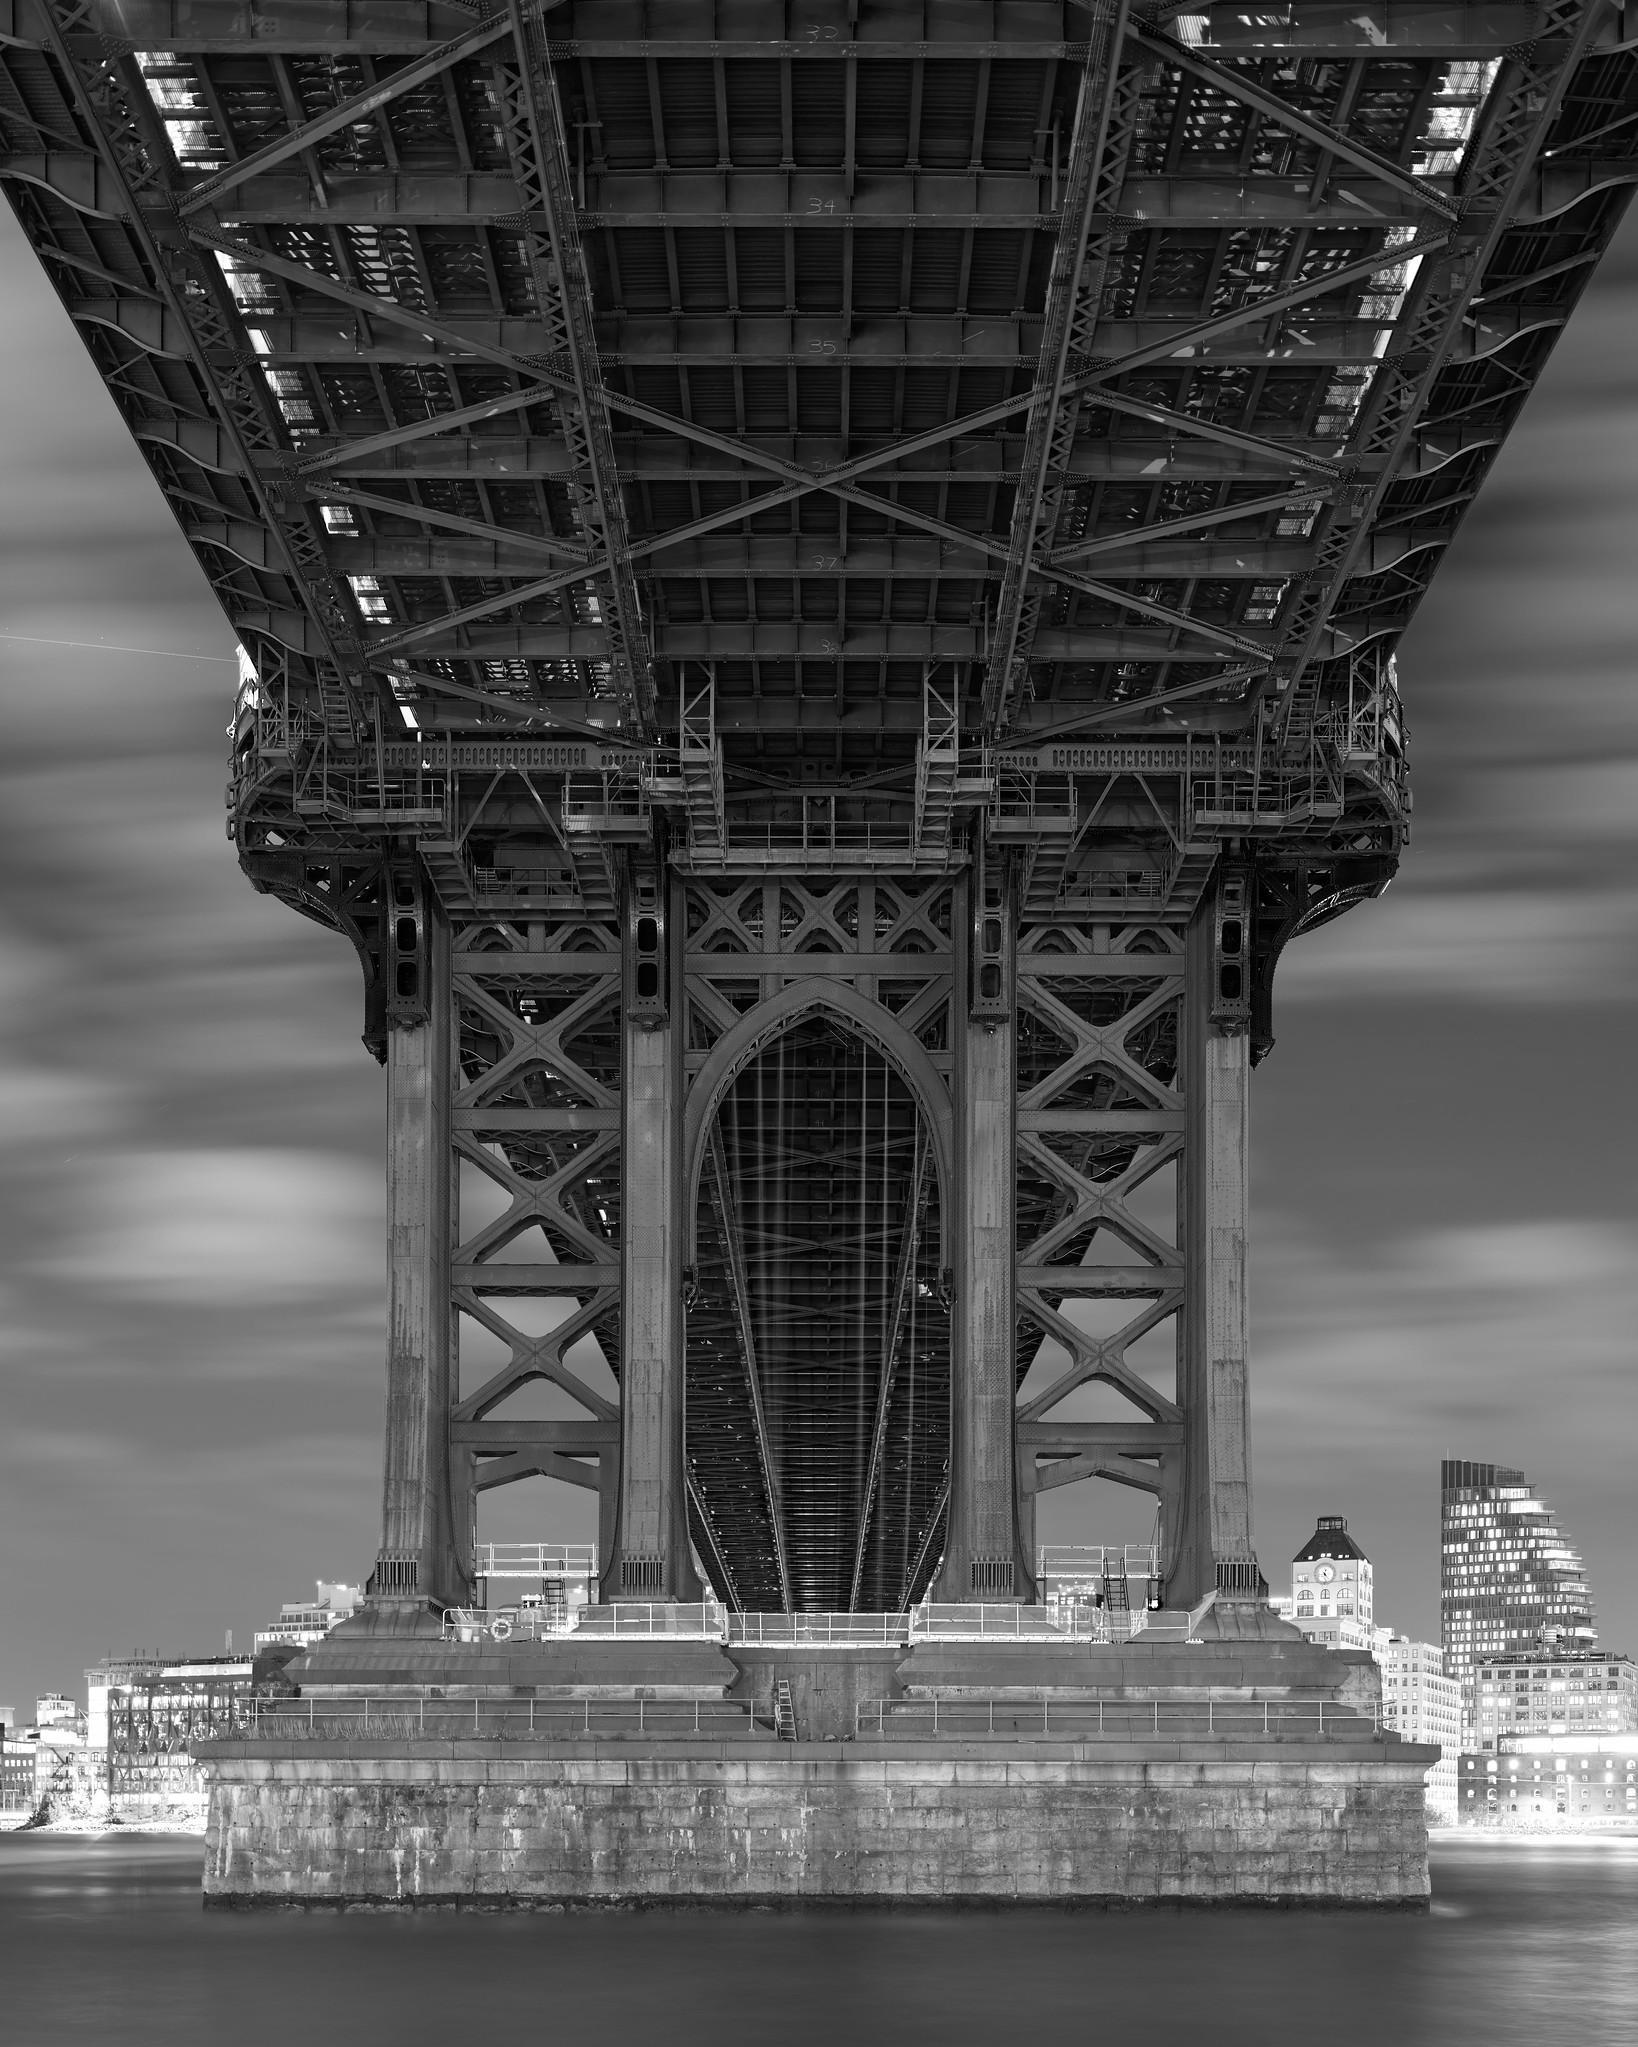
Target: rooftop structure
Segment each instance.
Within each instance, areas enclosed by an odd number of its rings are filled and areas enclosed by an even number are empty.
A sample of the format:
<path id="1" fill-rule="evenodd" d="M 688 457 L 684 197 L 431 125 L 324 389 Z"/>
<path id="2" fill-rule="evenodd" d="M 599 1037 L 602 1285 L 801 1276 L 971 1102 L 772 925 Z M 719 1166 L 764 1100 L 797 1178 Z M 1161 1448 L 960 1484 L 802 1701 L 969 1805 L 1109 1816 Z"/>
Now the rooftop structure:
<path id="1" fill-rule="evenodd" d="M 363 1599 L 362 1586 L 317 1581 L 313 1600 L 282 1604 L 278 1619 L 268 1628 L 255 1632 L 252 1646 L 259 1652 L 270 1647 L 285 1645 L 303 1647 L 323 1638 L 330 1628 L 356 1611 Z"/>
<path id="2" fill-rule="evenodd" d="M 1447 1672 L 1464 1685 L 1465 1739 L 1470 1745 L 1475 1735 L 1473 1681 L 1479 1660 L 1488 1656 L 1533 1657 L 1555 1646 L 1567 1650 L 1590 1647 L 1596 1639 L 1591 1593 L 1579 1553 L 1562 1533 L 1550 1508 L 1527 1484 L 1523 1471 L 1488 1463 L 1446 1459 L 1441 1465 L 1441 1632 Z"/>

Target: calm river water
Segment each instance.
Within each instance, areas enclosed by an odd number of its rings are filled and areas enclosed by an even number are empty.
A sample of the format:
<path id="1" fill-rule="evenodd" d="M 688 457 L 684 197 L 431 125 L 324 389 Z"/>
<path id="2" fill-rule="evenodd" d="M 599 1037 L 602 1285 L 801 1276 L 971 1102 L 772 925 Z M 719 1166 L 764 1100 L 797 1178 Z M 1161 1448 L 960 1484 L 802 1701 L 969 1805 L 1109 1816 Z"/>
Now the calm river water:
<path id="1" fill-rule="evenodd" d="M 341 2047 L 461 2047 L 537 2040 L 551 2047 L 842 2047 L 1072 2041 L 1105 2047 L 1466 2047 L 1622 2047 L 1638 2042 L 1638 1839 L 1574 1846 L 1449 1846 L 1435 1850 L 1435 1901 L 1431 1914 L 1142 1910 L 1129 1912 L 468 1915 L 203 1914 L 198 1897 L 199 1842 L 136 1836 L 111 1840 L 0 1835 L 0 2037 L 8 2047 Z"/>

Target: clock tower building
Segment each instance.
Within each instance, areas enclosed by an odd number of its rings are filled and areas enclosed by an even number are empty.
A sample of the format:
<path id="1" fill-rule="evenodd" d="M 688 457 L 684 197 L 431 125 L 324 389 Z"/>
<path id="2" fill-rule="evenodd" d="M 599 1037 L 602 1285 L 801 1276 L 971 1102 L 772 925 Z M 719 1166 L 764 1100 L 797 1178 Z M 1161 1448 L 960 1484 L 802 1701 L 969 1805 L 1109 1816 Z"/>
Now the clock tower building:
<path id="1" fill-rule="evenodd" d="M 1373 1569 L 1368 1557 L 1348 1533 L 1346 1519 L 1339 1516 L 1319 1516 L 1315 1532 L 1294 1558 L 1292 1592 L 1288 1616 L 1307 1637 L 1331 1649 L 1373 1649 L 1374 1612 Z"/>

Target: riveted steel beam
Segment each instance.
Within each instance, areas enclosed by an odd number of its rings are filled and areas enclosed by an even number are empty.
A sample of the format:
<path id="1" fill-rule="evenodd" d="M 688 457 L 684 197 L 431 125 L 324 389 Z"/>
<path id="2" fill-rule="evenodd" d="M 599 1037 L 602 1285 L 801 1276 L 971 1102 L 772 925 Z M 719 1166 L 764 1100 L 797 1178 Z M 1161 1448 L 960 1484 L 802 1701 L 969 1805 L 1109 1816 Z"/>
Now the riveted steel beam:
<path id="1" fill-rule="evenodd" d="M 1110 139 L 1127 15 L 1127 0 L 1103 0 L 1092 11 L 1093 30 L 1072 133 L 1063 215 L 1046 296 L 1035 389 L 1029 413 L 983 691 L 985 727 L 990 736 L 1005 722 L 1011 696 L 1022 693 L 1037 606 L 1026 612 L 1026 598 L 1050 476 L 1049 451 L 1060 428 L 1071 351 L 1079 332 L 1095 320 L 1111 244 L 1107 238 L 1091 243 L 1091 215 L 1100 193 L 1100 171 L 1114 184 L 1124 172 L 1129 124 L 1114 123 L 1115 149 L 1120 160 L 1111 179 L 1103 158 Z"/>
<path id="2" fill-rule="evenodd" d="M 513 18 L 500 11 L 460 36 L 420 56 L 357 93 L 247 155 L 200 183 L 184 188 L 177 197 L 178 211 L 185 216 L 216 206 L 227 193 L 334 134 L 365 122 L 396 98 L 428 82 L 453 65 L 514 32 Z"/>
<path id="3" fill-rule="evenodd" d="M 514 554 L 541 553 L 584 563 L 590 559 L 589 549 L 570 541 L 497 526 L 405 500 L 381 497 L 344 484 L 310 485 L 307 494 L 314 502 L 352 506 L 487 541 Z"/>
<path id="4" fill-rule="evenodd" d="M 655 706 L 651 658 L 637 587 L 631 570 L 626 518 L 601 372 L 584 252 L 576 230 L 565 139 L 538 6 L 507 0 L 513 32 L 510 52 L 502 51 L 495 69 L 496 88 L 512 171 L 524 198 L 522 233 L 547 360 L 567 363 L 574 403 L 560 408 L 560 421 L 582 479 L 576 510 L 590 557 L 601 557 L 594 578 L 606 632 L 613 692 L 637 727 L 646 730 L 654 724 Z"/>
<path id="5" fill-rule="evenodd" d="M 79 91 L 82 110 L 108 173 L 123 194 L 122 216 L 141 257 L 145 286 L 159 301 L 158 311 L 191 330 L 187 359 L 217 423 L 234 447 L 236 473 L 246 478 L 282 564 L 293 604 L 303 615 L 302 646 L 314 661 L 312 675 L 323 721 L 339 740 L 349 740 L 359 728 L 363 708 L 346 685 L 359 671 L 357 606 L 327 569 L 315 516 L 304 510 L 293 514 L 262 480 L 256 457 L 276 457 L 289 447 L 288 431 L 265 383 L 245 370 L 251 353 L 242 321 L 216 265 L 197 263 L 156 232 L 155 213 L 175 166 L 170 144 L 131 58 L 75 35 L 79 14 L 62 0 L 38 0 L 47 45 Z"/>
<path id="6" fill-rule="evenodd" d="M 440 413 L 378 433 L 349 439 L 345 445 L 345 462 L 352 463 L 429 438 L 444 435 L 534 405 L 550 402 L 547 390 L 532 383 L 520 391 Z M 291 472 L 298 476 L 316 474 L 340 465 L 341 458 L 326 452 L 295 463 Z M 477 453 L 482 445 L 464 439 L 459 446 Z M 553 443 L 562 450 L 565 466 L 569 459 L 565 442 Z"/>
<path id="7" fill-rule="evenodd" d="M 1578 0 L 1550 0 L 1545 36 L 1506 58 L 1462 176 L 1463 219 L 1479 231 L 1440 261 L 1423 266 L 1400 311 L 1394 338 L 1354 428 L 1354 443 L 1377 464 L 1357 495 L 1321 523 L 1310 580 L 1289 619 L 1280 667 L 1286 683 L 1280 708 L 1281 725 L 1300 746 L 1306 739 L 1317 705 L 1315 669 L 1338 635 L 1326 630 L 1348 578 L 1362 572 L 1385 491 L 1408 453 L 1424 416 L 1429 393 L 1442 368 L 1472 350 L 1472 302 L 1482 283 L 1485 264 L 1509 229 L 1512 204 L 1526 187 L 1581 56 L 1594 42 L 1602 10 Z"/>
<path id="8" fill-rule="evenodd" d="M 1293 511 L 1305 504 L 1319 501 L 1313 486 L 1292 485 L 1288 490 L 1252 500 L 1239 501 L 1215 510 L 1199 512 L 1055 548 L 1049 558 L 1052 567 L 1118 551 L 1186 533 L 1199 532 L 1221 524 L 1234 523 L 1272 511 Z"/>
<path id="9" fill-rule="evenodd" d="M 1427 215 L 1454 221 L 1458 208 L 1448 193 L 1409 174 L 1396 163 L 1308 115 L 1243 72 L 1208 58 L 1159 28 L 1135 19 L 1130 32 L 1164 60 L 1195 76 L 1232 99 L 1236 99 L 1292 133 L 1321 147 L 1328 155 L 1348 163 L 1417 202 Z"/>

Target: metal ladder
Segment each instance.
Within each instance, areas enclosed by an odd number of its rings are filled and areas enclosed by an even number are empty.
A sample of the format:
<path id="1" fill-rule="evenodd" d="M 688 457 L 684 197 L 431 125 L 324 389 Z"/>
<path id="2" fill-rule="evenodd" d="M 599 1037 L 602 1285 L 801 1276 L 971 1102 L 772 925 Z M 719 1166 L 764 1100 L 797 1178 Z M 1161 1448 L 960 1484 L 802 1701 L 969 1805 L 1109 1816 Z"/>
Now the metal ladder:
<path id="1" fill-rule="evenodd" d="M 1121 1634 L 1129 1633 L 1130 1611 L 1129 1586 L 1124 1564 L 1112 1572 L 1106 1560 L 1102 1572 L 1102 1584 L 1105 1614 L 1109 1616 L 1120 1615 L 1126 1624 Z M 1111 1636 L 1116 1637 L 1116 1629 L 1111 1625 Z"/>
<path id="2" fill-rule="evenodd" d="M 776 1737 L 783 1741 L 797 1741 L 798 1734 L 790 1683 L 789 1679 L 781 1677 L 775 1681 L 773 1699 Z"/>

